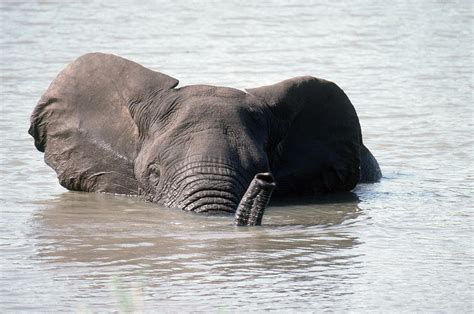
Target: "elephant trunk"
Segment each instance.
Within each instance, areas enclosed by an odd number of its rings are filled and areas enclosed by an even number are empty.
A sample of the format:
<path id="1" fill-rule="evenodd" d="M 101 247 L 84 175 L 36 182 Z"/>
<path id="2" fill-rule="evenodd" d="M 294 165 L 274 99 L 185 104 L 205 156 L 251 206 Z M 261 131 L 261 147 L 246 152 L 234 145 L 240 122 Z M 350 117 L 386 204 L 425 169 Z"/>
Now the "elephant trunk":
<path id="1" fill-rule="evenodd" d="M 235 214 L 234 225 L 239 226 L 250 226 L 261 225 L 262 218 L 266 207 L 271 197 L 271 195 L 276 185 L 273 176 L 269 173 L 259 173 L 253 179 L 239 204 Z"/>

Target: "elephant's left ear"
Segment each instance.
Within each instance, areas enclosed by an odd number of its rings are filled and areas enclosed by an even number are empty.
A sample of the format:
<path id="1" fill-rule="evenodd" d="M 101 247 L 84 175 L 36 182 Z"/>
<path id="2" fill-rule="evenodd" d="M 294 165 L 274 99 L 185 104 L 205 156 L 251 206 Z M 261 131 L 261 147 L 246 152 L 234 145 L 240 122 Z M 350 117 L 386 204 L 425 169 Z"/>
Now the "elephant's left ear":
<path id="1" fill-rule="evenodd" d="M 345 93 L 335 83 L 308 76 L 290 79 L 273 85 L 246 90 L 259 99 L 262 104 L 268 106 L 273 114 L 277 129 L 284 129 L 283 135 L 270 157 L 272 170 L 277 182 L 277 191 L 284 191 L 285 193 L 308 194 L 331 191 L 347 191 L 355 187 L 360 178 L 360 149 L 362 142 L 359 120 L 354 108 Z"/>

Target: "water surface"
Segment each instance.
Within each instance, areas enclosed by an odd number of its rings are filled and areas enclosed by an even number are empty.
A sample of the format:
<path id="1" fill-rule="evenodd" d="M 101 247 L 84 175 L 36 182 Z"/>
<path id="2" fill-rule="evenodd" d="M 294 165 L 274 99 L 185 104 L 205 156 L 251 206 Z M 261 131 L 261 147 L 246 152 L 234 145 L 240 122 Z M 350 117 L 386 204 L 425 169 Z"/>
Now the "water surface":
<path id="1" fill-rule="evenodd" d="M 118 2 L 81 1 L 70 5 L 63 1 L 4 1 L 0 2 L 2 35 L 0 45 L 1 96 L 0 135 L 0 249 L 0 308 L 2 312 L 139 311 L 193 311 L 212 312 L 269 310 L 295 312 L 330 310 L 338 312 L 473 312 L 473 234 L 472 201 L 473 190 L 472 7 L 469 1 L 427 1 L 415 2 L 341 1 L 337 3 L 297 1 L 216 2 L 212 1 Z M 293 76 L 312 75 L 335 81 L 345 90 L 359 113 L 365 142 L 378 159 L 385 175 L 381 183 L 359 186 L 351 194 L 312 201 L 273 202 L 260 228 L 234 228 L 231 217 L 195 215 L 142 202 L 136 198 L 69 192 L 59 186 L 53 170 L 46 166 L 27 133 L 30 112 L 61 68 L 82 54 L 95 51 L 115 53 L 180 79 L 180 86 L 201 83 L 242 88 L 271 84 Z"/>

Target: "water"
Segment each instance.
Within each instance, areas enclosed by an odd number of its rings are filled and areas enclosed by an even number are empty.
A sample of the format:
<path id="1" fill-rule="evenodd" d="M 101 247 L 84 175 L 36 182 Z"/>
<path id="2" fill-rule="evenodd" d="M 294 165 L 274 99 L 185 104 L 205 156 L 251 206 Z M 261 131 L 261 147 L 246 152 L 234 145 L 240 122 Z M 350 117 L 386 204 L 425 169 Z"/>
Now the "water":
<path id="1" fill-rule="evenodd" d="M 63 1 L 1 1 L 1 36 L 0 197 L 0 310 L 4 312 L 31 311 L 39 312 L 122 311 L 221 312 L 271 310 L 282 312 L 326 311 L 345 312 L 473 312 L 473 306 L 473 131 L 473 11 L 471 1 L 365 1 L 315 2 L 304 1 L 252 2 L 175 1 L 126 3 L 83 1 L 68 5 Z M 83 53 L 94 51 L 111 52 L 178 78 L 181 86 L 202 83 L 243 88 L 270 84 L 294 76 L 309 74 L 335 81 L 346 91 L 359 113 L 366 143 L 377 157 L 385 175 L 381 183 L 360 186 L 350 195 L 309 202 L 304 200 L 273 203 L 264 216 L 264 226 L 257 228 L 234 228 L 231 217 L 197 215 L 159 207 L 132 198 L 71 192 L 61 189 L 52 170 L 46 166 L 27 133 L 30 112 L 51 81 L 65 65 Z"/>

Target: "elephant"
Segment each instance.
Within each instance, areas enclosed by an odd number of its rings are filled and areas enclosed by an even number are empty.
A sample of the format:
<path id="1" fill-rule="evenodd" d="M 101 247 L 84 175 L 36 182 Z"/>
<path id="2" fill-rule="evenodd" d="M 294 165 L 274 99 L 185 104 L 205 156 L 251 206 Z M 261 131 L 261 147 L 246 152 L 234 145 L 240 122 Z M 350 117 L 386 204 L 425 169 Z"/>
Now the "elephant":
<path id="1" fill-rule="evenodd" d="M 313 195 L 352 190 L 359 182 L 377 182 L 382 175 L 378 162 L 363 143 L 358 116 L 348 97 L 335 83 L 310 76 L 296 77 L 271 85 L 241 90 L 225 87 L 198 85 L 178 87 L 178 80 L 165 74 L 148 69 L 132 61 L 111 54 L 89 53 L 78 58 L 61 71 L 38 102 L 31 116 L 30 134 L 34 139 L 36 148 L 44 154 L 45 162 L 56 171 L 60 184 L 69 190 L 134 195 L 165 206 L 196 212 L 228 212 L 234 214 L 235 225 L 249 226 L 260 225 L 265 207 L 271 197 Z"/>

